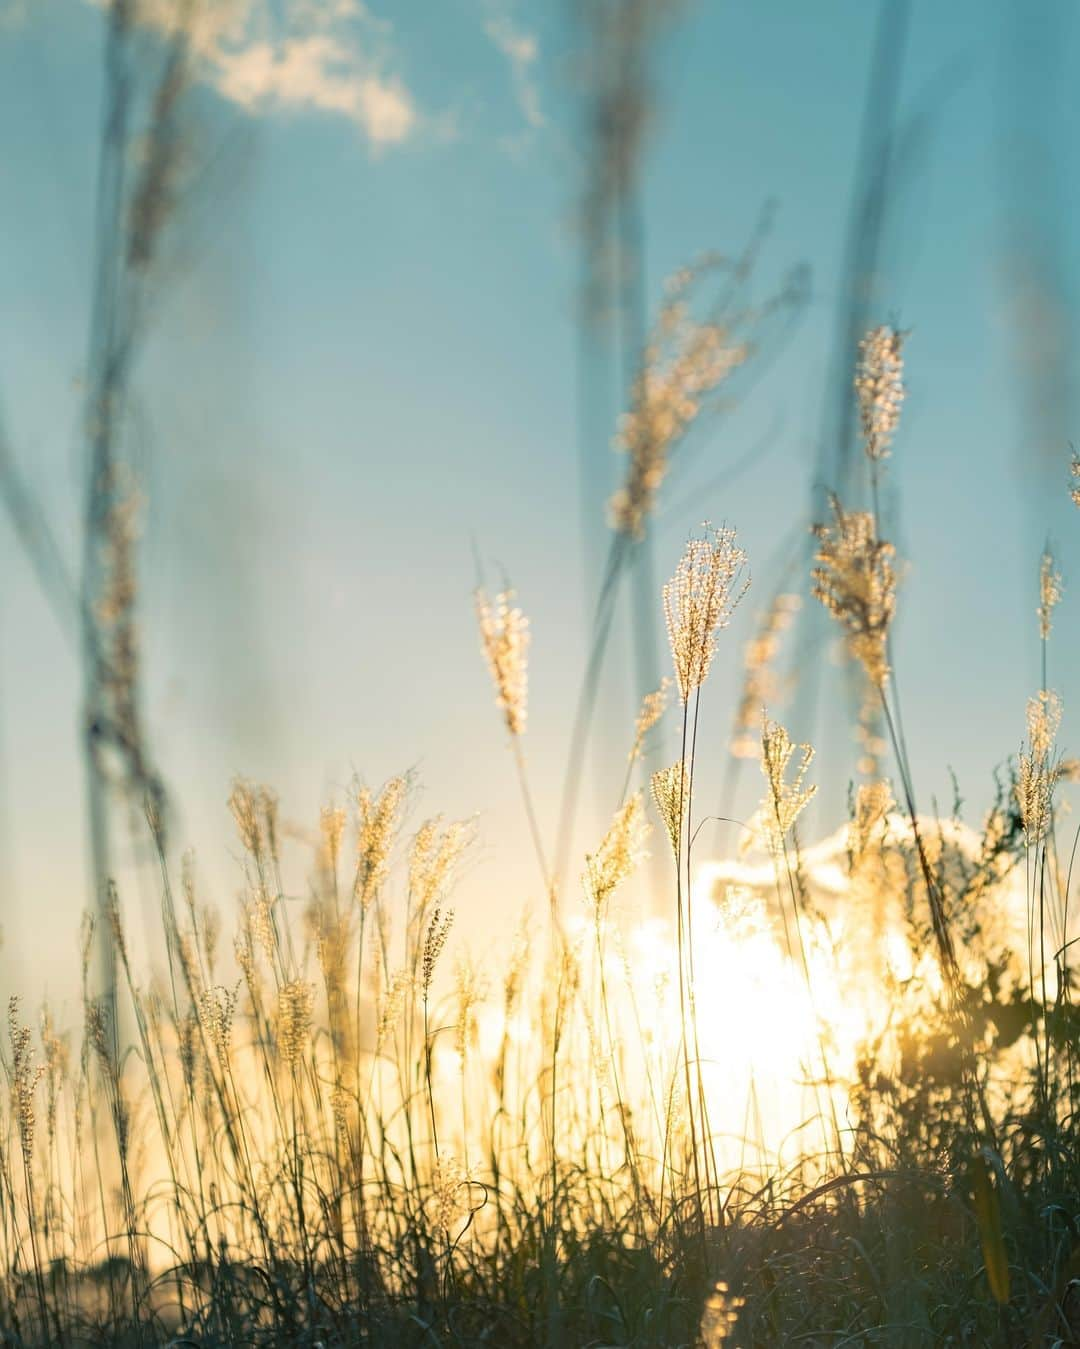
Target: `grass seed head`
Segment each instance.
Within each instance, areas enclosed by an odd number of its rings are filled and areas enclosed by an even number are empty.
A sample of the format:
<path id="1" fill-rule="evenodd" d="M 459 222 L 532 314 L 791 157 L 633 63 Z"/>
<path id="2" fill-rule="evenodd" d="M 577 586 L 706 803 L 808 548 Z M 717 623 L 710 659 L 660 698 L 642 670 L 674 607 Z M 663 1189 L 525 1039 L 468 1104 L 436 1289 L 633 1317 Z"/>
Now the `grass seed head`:
<path id="1" fill-rule="evenodd" d="M 1060 572 L 1056 569 L 1053 554 L 1048 546 L 1043 552 L 1040 563 L 1040 600 L 1037 610 L 1041 640 L 1046 641 L 1051 634 L 1053 610 L 1062 597 L 1062 577 Z"/>
<path id="2" fill-rule="evenodd" d="M 772 852 L 782 852 L 785 838 L 800 814 L 816 793 L 816 785 L 804 786 L 805 777 L 814 755 L 814 749 L 808 744 L 798 745 L 791 741 L 787 731 L 782 725 L 763 716 L 761 747 L 761 769 L 768 785 L 768 792 L 761 809 L 767 841 Z M 801 752 L 801 758 L 792 780 L 788 780 L 788 767 L 797 750 Z"/>
<path id="3" fill-rule="evenodd" d="M 705 537 L 690 539 L 674 575 L 663 587 L 663 604 L 667 629 L 681 701 L 684 705 L 706 679 L 716 648 L 718 632 L 727 626 L 736 607 L 749 585 L 749 578 L 745 576 L 746 554 L 737 546 L 735 530 L 727 527 L 713 528 L 705 524 Z"/>
<path id="4" fill-rule="evenodd" d="M 301 979 L 294 979 L 282 985 L 278 996 L 277 1045 L 281 1053 L 290 1066 L 296 1065 L 310 1043 L 314 998 L 314 990 L 311 984 Z"/>
<path id="5" fill-rule="evenodd" d="M 357 794 L 358 829 L 357 834 L 357 868 L 354 892 L 362 910 L 366 910 L 374 899 L 389 871 L 389 856 L 402 804 L 406 795 L 407 780 L 400 775 L 389 780 L 376 797 L 367 787 L 361 787 Z"/>
<path id="6" fill-rule="evenodd" d="M 648 830 L 641 795 L 638 791 L 617 812 L 597 851 L 586 856 L 586 870 L 582 878 L 584 890 L 595 920 L 599 924 L 604 920 L 611 897 L 633 872 L 644 855 L 644 843 Z"/>
<path id="7" fill-rule="evenodd" d="M 1053 792 L 1061 775 L 1061 766 L 1053 761 L 1056 737 L 1061 717 L 1061 701 L 1057 694 L 1047 690 L 1043 690 L 1029 700 L 1027 709 L 1028 749 L 1020 751 L 1018 774 L 1015 793 L 1028 846 L 1036 846 L 1047 833 L 1052 817 Z"/>
<path id="8" fill-rule="evenodd" d="M 499 592 L 492 601 L 481 588 L 476 593 L 475 602 L 482 647 L 496 692 L 496 706 L 502 711 L 510 735 L 517 736 L 524 732 L 527 716 L 527 688 L 529 633 L 528 620 L 519 608 L 511 606 L 513 591 Z"/>
<path id="9" fill-rule="evenodd" d="M 684 760 L 680 759 L 668 768 L 659 770 L 652 775 L 651 788 L 655 805 L 667 831 L 676 860 L 680 856 L 683 827 L 689 808 L 689 774 Z"/>
<path id="10" fill-rule="evenodd" d="M 12 1056 L 11 1083 L 12 1108 L 18 1127 L 23 1158 L 28 1166 L 32 1156 L 36 1123 L 34 1099 L 37 1086 L 46 1070 L 45 1064 L 35 1064 L 29 1027 L 19 1023 L 19 998 L 13 994 L 8 1003 L 8 1025 Z"/>
<path id="11" fill-rule="evenodd" d="M 902 347 L 905 335 L 888 326 L 880 326 L 869 331 L 861 340 L 854 383 L 859 405 L 861 427 L 866 455 L 873 461 L 880 461 L 888 456 L 892 440 L 899 422 L 900 411 L 904 396 Z"/>
<path id="12" fill-rule="evenodd" d="M 813 526 L 818 540 L 817 565 L 812 572 L 812 593 L 844 628 L 851 654 L 860 661 L 873 684 L 882 688 L 888 676 L 887 639 L 896 604 L 896 579 L 893 565 L 894 547 L 877 538 L 873 515 L 865 512 L 845 512 L 834 495 L 831 500 L 834 518 L 832 524 Z"/>
<path id="13" fill-rule="evenodd" d="M 690 311 L 687 292 L 712 262 L 708 259 L 694 268 L 684 269 L 669 280 L 666 299 L 644 352 L 642 367 L 631 389 L 630 409 L 621 420 L 614 445 L 630 458 L 625 483 L 610 501 L 610 517 L 614 530 L 641 539 L 670 464 L 672 452 L 696 420 L 704 401 L 748 358 L 749 345 L 735 340 L 721 323 L 695 321 Z"/>
<path id="14" fill-rule="evenodd" d="M 635 723 L 635 736 L 629 756 L 630 761 L 634 761 L 641 755 L 646 735 L 659 721 L 666 710 L 671 682 L 670 676 L 665 676 L 656 690 L 644 696 Z"/>
<path id="15" fill-rule="evenodd" d="M 435 908 L 427 929 L 422 952 L 422 989 L 425 999 L 428 997 L 438 960 L 446 944 L 454 919 L 454 911 L 449 909 L 444 916 L 440 908 Z"/>

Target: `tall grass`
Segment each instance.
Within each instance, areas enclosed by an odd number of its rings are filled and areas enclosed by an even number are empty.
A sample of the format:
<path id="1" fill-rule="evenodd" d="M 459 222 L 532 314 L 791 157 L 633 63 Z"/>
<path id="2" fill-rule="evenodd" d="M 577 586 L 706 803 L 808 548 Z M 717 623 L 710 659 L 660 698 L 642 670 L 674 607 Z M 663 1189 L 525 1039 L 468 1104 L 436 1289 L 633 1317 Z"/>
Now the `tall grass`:
<path id="1" fill-rule="evenodd" d="M 709 889 L 694 850 L 706 816 L 693 794 L 710 666 L 745 587 L 745 556 L 729 526 L 693 538 L 663 596 L 680 724 L 678 761 L 653 775 L 651 796 L 672 857 L 665 929 L 621 913 L 650 831 L 645 800 L 626 777 L 607 832 L 580 860 L 580 900 L 557 891 L 527 785 L 527 622 L 506 596 L 478 599 L 480 635 L 535 841 L 550 913 L 524 922 L 509 953 L 485 969 L 457 949 L 450 905 L 475 826 L 413 816 L 414 782 L 403 776 L 326 806 L 306 839 L 302 895 L 282 880 L 296 871 L 273 792 L 239 780 L 228 799 L 243 852 L 243 893 L 228 951 L 218 911 L 202 902 L 191 858 L 175 878 L 151 801 L 148 828 L 158 847 L 165 967 L 144 977 L 131 965 L 117 890 L 83 929 L 83 1033 L 61 1033 L 43 1008 L 38 1047 L 18 1002 L 11 1001 L 0 1132 L 0 1315 L 10 1343 L 602 1345 L 1068 1343 L 1076 1324 L 1078 1163 L 1070 889 L 1075 841 L 1058 850 L 1056 788 L 1074 769 L 1056 750 L 1060 701 L 1044 686 L 1028 705 L 1028 739 L 980 833 L 918 813 L 894 682 L 890 627 L 897 600 L 891 547 L 879 537 L 876 513 L 854 514 L 836 504 L 832 524 L 820 526 L 813 584 L 880 700 L 893 748 L 898 800 L 884 780 L 860 784 L 841 846 L 846 899 L 826 912 L 817 879 L 822 855 L 799 841 L 799 816 L 813 794 L 812 753 L 763 711 L 759 737 L 764 799 L 743 840 L 770 868 L 773 882 Z M 864 344 L 857 382 L 867 457 L 879 467 L 894 433 L 902 390 L 899 339 L 880 329 Z M 739 963 L 771 961 L 759 1003 L 718 1022 L 715 984 L 735 983 Z M 764 1099 L 770 1041 L 754 1028 L 771 1017 L 793 1051 L 786 1111 Z M 131 1038 L 121 1035 L 112 998 L 93 987 L 94 947 L 105 938 L 116 954 Z M 667 686 L 648 698 L 627 738 L 630 771 L 665 710 Z M 1042 560 L 1038 620 L 1044 672 L 1061 577 Z M 742 1039 L 749 1043 L 750 1075 L 734 1073 Z M 1008 936 L 1016 917 L 1027 934 L 1023 951 Z"/>

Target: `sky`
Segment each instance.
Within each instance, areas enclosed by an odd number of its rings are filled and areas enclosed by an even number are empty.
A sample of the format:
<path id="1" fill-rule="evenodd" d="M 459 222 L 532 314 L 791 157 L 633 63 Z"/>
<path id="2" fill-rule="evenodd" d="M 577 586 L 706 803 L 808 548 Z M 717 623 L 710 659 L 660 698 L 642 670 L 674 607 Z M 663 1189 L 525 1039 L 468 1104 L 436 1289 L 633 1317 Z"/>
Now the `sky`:
<path id="1" fill-rule="evenodd" d="M 542 897 L 507 745 L 478 648 L 471 601 L 479 562 L 492 583 L 509 577 L 532 624 L 528 763 L 543 829 L 551 836 L 588 627 L 579 475 L 578 298 L 582 169 L 580 43 L 573 6 L 555 1 L 238 0 L 215 8 L 199 39 L 191 187 L 173 227 L 137 372 L 131 434 L 146 502 L 140 598 L 149 734 L 176 808 L 178 846 L 194 847 L 207 891 L 228 906 L 241 882 L 225 801 L 235 774 L 274 784 L 286 817 L 307 830 L 356 775 L 371 785 L 410 768 L 422 785 L 413 813 L 477 818 L 477 839 L 457 907 L 478 941 Z M 908 394 L 885 490 L 904 570 L 895 657 L 919 802 L 952 802 L 951 769 L 975 819 L 990 799 L 993 769 L 1020 747 L 1026 698 L 1039 686 L 1038 562 L 1050 535 L 1067 585 L 1051 647 L 1051 684 L 1063 693 L 1067 744 L 1080 652 L 1074 594 L 1080 523 L 1067 497 L 1069 451 L 1080 144 L 1071 81 L 1080 35 L 1066 3 L 912 0 L 899 119 L 916 130 L 890 215 L 870 307 L 906 330 Z M 765 0 L 753 6 L 698 0 L 668 26 L 655 54 L 656 113 L 641 168 L 645 288 L 654 311 L 666 276 L 708 250 L 738 253 L 770 200 L 776 210 L 751 283 L 761 301 L 800 263 L 813 278 L 799 321 L 721 414 L 707 419 L 665 488 L 652 539 L 658 579 L 672 572 L 688 533 L 707 518 L 736 525 L 753 573 L 752 589 L 722 641 L 702 713 L 703 796 L 719 791 L 745 641 L 779 579 L 776 550 L 804 523 L 817 473 L 861 115 L 870 73 L 877 7 L 859 0 Z M 66 553 L 76 558 L 104 33 L 101 9 L 87 0 L 7 0 L 0 13 L 0 406 L 11 447 Z M 0 526 L 0 835 L 5 974 L 15 987 L 66 989 L 88 887 L 76 661 L 4 518 Z M 794 739 L 815 738 L 824 783 L 817 832 L 836 826 L 850 742 L 827 699 L 811 727 L 789 724 Z M 633 725 L 629 641 L 618 629 L 600 716 L 605 741 Z M 582 843 L 605 827 L 599 791 L 583 807 Z M 153 897 L 130 893 L 132 921 L 152 931 Z M 169 4 L 154 0 L 143 9 L 151 28 Z M 842 675 L 820 652 L 826 686 Z M 747 810 L 758 790 L 750 770 L 743 791 Z"/>

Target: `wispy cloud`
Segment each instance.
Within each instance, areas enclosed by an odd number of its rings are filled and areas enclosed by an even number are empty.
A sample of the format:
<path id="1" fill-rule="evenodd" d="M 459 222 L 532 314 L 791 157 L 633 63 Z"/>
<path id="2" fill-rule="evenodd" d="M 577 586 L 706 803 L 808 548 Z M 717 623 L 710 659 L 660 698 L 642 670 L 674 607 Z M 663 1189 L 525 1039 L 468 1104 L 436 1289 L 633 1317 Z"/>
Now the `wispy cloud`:
<path id="1" fill-rule="evenodd" d="M 376 18 L 360 0 L 285 0 L 284 6 L 271 0 L 204 0 L 193 8 L 190 23 L 196 75 L 223 97 L 250 114 L 314 110 L 352 121 L 375 151 L 403 142 L 416 130 L 420 119 L 414 99 L 394 65 L 393 31 L 388 21 Z M 136 17 L 146 26 L 169 31 L 181 10 L 178 0 L 136 0 Z"/>
<path id="2" fill-rule="evenodd" d="M 540 51 L 538 38 L 535 34 L 518 26 L 505 4 L 492 0 L 487 4 L 488 14 L 484 27 L 488 37 L 509 64 L 516 101 L 527 126 L 534 131 L 544 126 L 546 120 L 542 109 L 538 84 L 536 78 L 536 67 Z"/>
<path id="3" fill-rule="evenodd" d="M 214 58 L 213 84 L 225 98 L 252 112 L 265 108 L 294 109 L 310 108 L 346 117 L 357 125 L 375 147 L 403 141 L 414 127 L 416 115 L 411 96 L 398 78 L 365 69 L 354 51 L 340 40 L 323 32 L 301 37 L 290 37 L 279 42 L 255 41 L 233 48 L 219 49 Z"/>

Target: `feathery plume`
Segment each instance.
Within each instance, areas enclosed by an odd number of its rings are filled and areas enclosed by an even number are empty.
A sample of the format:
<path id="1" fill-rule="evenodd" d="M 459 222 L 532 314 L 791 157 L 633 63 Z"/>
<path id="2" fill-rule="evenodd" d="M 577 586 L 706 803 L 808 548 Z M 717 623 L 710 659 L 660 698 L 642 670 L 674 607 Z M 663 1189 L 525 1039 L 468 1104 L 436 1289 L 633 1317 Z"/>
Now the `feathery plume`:
<path id="1" fill-rule="evenodd" d="M 68 1075 L 70 1060 L 70 1045 L 67 1035 L 57 1035 L 51 1011 L 46 1005 L 41 1012 L 41 1038 L 44 1052 L 46 1075 L 46 1117 L 47 1133 L 50 1143 L 55 1138 L 57 1109 L 61 1087 Z"/>
<path id="2" fill-rule="evenodd" d="M 527 713 L 527 657 L 530 638 L 528 620 L 519 608 L 511 607 L 512 591 L 499 592 L 491 601 L 483 590 L 478 589 L 475 600 L 482 647 L 496 691 L 496 706 L 502 711 L 510 734 L 516 736 L 524 732 Z"/>
<path id="3" fill-rule="evenodd" d="M 258 806 L 257 789 L 242 778 L 237 778 L 234 782 L 228 803 L 234 818 L 241 841 L 245 849 L 256 860 L 263 854 L 263 833 Z"/>
<path id="4" fill-rule="evenodd" d="M 845 629 L 850 652 L 862 663 L 868 677 L 880 689 L 890 673 L 885 651 L 888 631 L 895 612 L 896 579 L 892 561 L 895 550 L 892 545 L 877 538 L 873 516 L 865 512 L 845 512 L 837 498 L 831 496 L 834 524 L 813 526 L 819 543 L 816 559 L 819 565 L 812 570 L 812 590 L 814 595 Z"/>
<path id="5" fill-rule="evenodd" d="M 361 787 L 357 793 L 358 828 L 357 835 L 357 865 L 354 893 L 362 909 L 366 911 L 387 876 L 389 854 L 400 809 L 408 784 L 404 777 L 398 776 L 389 780 L 376 797 L 367 787 Z"/>
<path id="6" fill-rule="evenodd" d="M 673 577 L 663 588 L 663 603 L 667 628 L 681 700 L 684 705 L 706 679 L 716 648 L 717 633 L 728 625 L 733 612 L 749 585 L 749 578 L 743 578 L 747 555 L 736 543 L 736 531 L 731 527 L 712 528 L 706 524 L 704 538 L 691 538 Z"/>
<path id="7" fill-rule="evenodd" d="M 475 1008 L 484 998 L 486 989 L 480 971 L 470 958 L 464 957 L 459 959 L 455 967 L 455 996 L 457 1011 L 455 1030 L 455 1047 L 463 1066 L 476 1032 Z"/>
<path id="8" fill-rule="evenodd" d="M 643 855 L 643 844 L 649 828 L 644 816 L 642 796 L 638 791 L 617 812 L 597 851 L 586 856 L 586 871 L 581 879 L 596 923 L 602 922 L 612 895 L 634 871 Z"/>
<path id="9" fill-rule="evenodd" d="M 656 771 L 651 777 L 651 790 L 657 810 L 665 826 L 676 858 L 680 855 L 682 832 L 689 806 L 689 774 L 684 760 L 680 759 L 668 768 Z"/>
<path id="10" fill-rule="evenodd" d="M 336 873 L 341 841 L 343 836 L 346 822 L 346 811 L 339 807 L 323 807 L 320 817 L 320 832 L 324 861 L 331 875 Z"/>
<path id="11" fill-rule="evenodd" d="M 1053 763 L 1054 744 L 1061 718 L 1061 700 L 1056 693 L 1042 689 L 1027 705 L 1028 751 L 1020 751 L 1018 779 L 1014 790 L 1029 847 L 1036 845 L 1046 833 L 1051 821 L 1053 792 L 1061 773 L 1061 766 Z"/>
<path id="12" fill-rule="evenodd" d="M 878 462 L 887 457 L 899 420 L 900 410 L 904 397 L 902 347 L 905 335 L 888 326 L 879 326 L 869 331 L 860 342 L 854 384 L 858 399 L 865 452 L 870 460 Z"/>
<path id="13" fill-rule="evenodd" d="M 469 842 L 470 827 L 467 822 L 453 822 L 442 829 L 440 817 L 435 817 L 422 825 L 415 836 L 409 858 L 409 889 L 412 902 L 419 914 L 423 914 L 444 890 L 458 861 Z"/>
<path id="14" fill-rule="evenodd" d="M 748 358 L 749 344 L 733 341 L 727 327 L 713 322 L 697 322 L 690 313 L 687 297 L 692 284 L 714 264 L 707 258 L 695 267 L 681 270 L 668 281 L 666 299 L 644 351 L 641 369 L 632 386 L 630 409 L 622 418 L 614 445 L 628 456 L 630 461 L 625 482 L 610 502 L 611 524 L 616 531 L 640 540 L 669 466 L 671 454 L 699 413 L 704 399 Z"/>
<path id="15" fill-rule="evenodd" d="M 816 793 L 816 786 L 803 787 L 803 782 L 815 752 L 809 744 L 797 745 L 791 741 L 787 731 L 780 723 L 771 721 L 764 715 L 761 745 L 761 765 L 769 790 L 761 809 L 770 851 L 782 851 L 785 837 L 802 811 Z M 797 750 L 801 751 L 801 759 L 792 781 L 787 781 L 788 766 Z"/>
<path id="16" fill-rule="evenodd" d="M 412 985 L 412 977 L 407 969 L 400 969 L 391 976 L 385 990 L 379 993 L 376 1004 L 377 1018 L 376 1041 L 376 1052 L 380 1051 L 394 1028 L 403 1008 L 407 994 Z"/>
<path id="17" fill-rule="evenodd" d="M 1055 567 L 1053 554 L 1048 546 L 1043 552 L 1040 563 L 1040 600 L 1037 610 L 1042 641 L 1049 639 L 1052 627 L 1052 613 L 1062 596 L 1062 575 Z"/>
<path id="18" fill-rule="evenodd" d="M 432 1205 L 435 1224 L 448 1234 L 456 1223 L 468 1213 L 467 1199 L 469 1180 L 467 1172 L 458 1159 L 451 1155 L 443 1155 L 437 1159 L 432 1171 Z"/>
<path id="19" fill-rule="evenodd" d="M 636 719 L 634 740 L 628 758 L 632 762 L 641 755 L 646 735 L 658 723 L 667 707 L 668 692 L 672 681 L 670 676 L 664 676 L 658 688 L 644 696 Z"/>
<path id="20" fill-rule="evenodd" d="M 441 910 L 436 908 L 433 913 L 427 929 L 422 952 L 422 989 L 425 1000 L 428 996 L 438 960 L 445 946 L 454 918 L 454 911 L 449 909 L 444 916 Z"/>
<path id="21" fill-rule="evenodd" d="M 286 1060 L 291 1066 L 297 1063 L 308 1044 L 310 1037 L 314 997 L 314 990 L 311 984 L 301 979 L 294 979 L 282 985 L 278 997 L 277 1045 Z"/>
<path id="22" fill-rule="evenodd" d="M 231 1034 L 237 999 L 236 991 L 222 986 L 216 986 L 199 992 L 197 1000 L 197 1010 L 199 1021 L 207 1038 L 214 1048 L 223 1067 L 227 1062 L 231 1038 Z"/>
<path id="23" fill-rule="evenodd" d="M 28 1166 L 32 1155 L 36 1122 L 34 1096 L 37 1086 L 46 1070 L 43 1064 L 34 1065 L 30 1028 L 19 1024 L 19 998 L 12 994 L 8 1006 L 8 1027 L 12 1053 L 11 1088 L 13 1113 L 17 1122 L 24 1161 Z"/>

